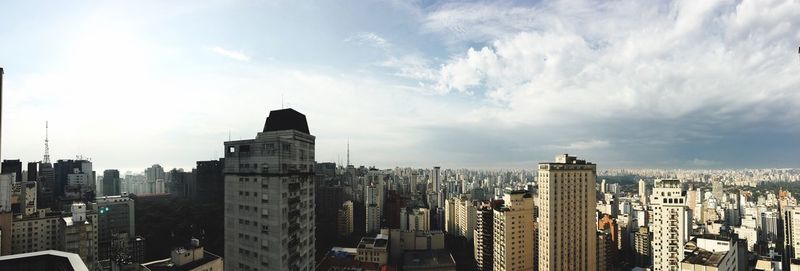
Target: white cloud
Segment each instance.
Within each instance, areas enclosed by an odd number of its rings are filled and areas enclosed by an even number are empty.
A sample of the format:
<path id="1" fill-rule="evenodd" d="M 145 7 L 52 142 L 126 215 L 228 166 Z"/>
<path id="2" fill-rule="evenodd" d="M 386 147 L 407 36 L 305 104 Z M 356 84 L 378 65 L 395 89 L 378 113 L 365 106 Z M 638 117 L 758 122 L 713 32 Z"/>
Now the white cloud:
<path id="1" fill-rule="evenodd" d="M 800 115 L 800 80 L 796 52 L 797 33 L 792 30 L 800 27 L 800 3 L 787 1 L 744 1 L 735 3 L 718 1 L 699 4 L 692 1 L 677 1 L 669 5 L 652 7 L 636 1 L 625 1 L 611 5 L 581 2 L 575 3 L 557 2 L 534 7 L 506 7 L 482 3 L 448 5 L 430 14 L 425 23 L 426 29 L 448 35 L 463 28 L 464 35 L 450 37 L 456 41 L 473 42 L 489 39 L 495 40 L 485 47 L 470 49 L 453 57 L 442 65 L 436 84 L 438 91 L 477 92 L 490 100 L 500 102 L 499 107 L 491 104 L 480 108 L 481 116 L 515 122 L 534 123 L 581 119 L 588 121 L 620 118 L 655 119 L 704 118 L 735 125 L 766 119 L 779 120 L 788 123 Z M 763 28 L 773 22 L 773 28 Z"/>
<path id="2" fill-rule="evenodd" d="M 241 61 L 245 61 L 246 62 L 251 60 L 250 56 L 249 56 L 244 53 L 240 51 L 229 50 L 218 46 L 215 46 L 210 48 L 210 50 L 218 54 L 237 60 Z"/>
<path id="3" fill-rule="evenodd" d="M 351 42 L 356 44 L 372 46 L 378 48 L 386 50 L 391 47 L 391 43 L 384 38 L 374 33 L 370 32 L 360 32 L 349 37 L 344 40 L 346 42 Z"/>

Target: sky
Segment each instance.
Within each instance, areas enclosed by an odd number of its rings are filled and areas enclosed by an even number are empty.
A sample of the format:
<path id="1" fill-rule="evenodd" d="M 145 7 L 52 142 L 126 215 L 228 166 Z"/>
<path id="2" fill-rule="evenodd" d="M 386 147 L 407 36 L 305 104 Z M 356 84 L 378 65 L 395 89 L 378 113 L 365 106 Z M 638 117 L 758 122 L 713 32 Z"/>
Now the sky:
<path id="1" fill-rule="evenodd" d="M 44 152 L 45 122 L 49 122 L 50 153 L 53 160 L 90 157 L 96 170 L 111 168 L 138 171 L 157 163 L 167 168 L 192 168 L 196 161 L 218 159 L 223 153 L 223 141 L 253 138 L 261 131 L 269 111 L 291 106 L 307 116 L 311 133 L 316 136 L 316 160 L 345 162 L 348 140 L 352 164 L 386 168 L 397 166 L 463 168 L 533 168 L 561 153 L 570 153 L 598 164 L 602 168 L 732 168 L 799 167 L 800 159 L 800 0 L 690 1 L 497 1 L 477 2 L 373 0 L 333 1 L 231 1 L 15 1 L 2 4 L 0 17 L 0 66 L 5 67 L 1 158 L 40 161 Z"/>

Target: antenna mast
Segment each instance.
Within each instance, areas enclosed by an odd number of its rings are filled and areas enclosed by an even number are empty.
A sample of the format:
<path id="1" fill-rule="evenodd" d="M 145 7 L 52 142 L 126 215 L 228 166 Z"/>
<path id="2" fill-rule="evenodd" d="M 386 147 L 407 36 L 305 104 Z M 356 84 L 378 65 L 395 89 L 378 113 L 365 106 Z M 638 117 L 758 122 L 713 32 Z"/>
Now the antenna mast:
<path id="1" fill-rule="evenodd" d="M 49 124 L 47 120 L 46 123 L 46 129 L 45 146 L 45 150 L 43 159 L 43 163 L 48 164 L 50 164 L 49 145 Z"/>
<path id="2" fill-rule="evenodd" d="M 348 138 L 347 145 L 347 166 L 351 165 L 350 164 L 350 157 L 349 144 L 349 140 Z"/>

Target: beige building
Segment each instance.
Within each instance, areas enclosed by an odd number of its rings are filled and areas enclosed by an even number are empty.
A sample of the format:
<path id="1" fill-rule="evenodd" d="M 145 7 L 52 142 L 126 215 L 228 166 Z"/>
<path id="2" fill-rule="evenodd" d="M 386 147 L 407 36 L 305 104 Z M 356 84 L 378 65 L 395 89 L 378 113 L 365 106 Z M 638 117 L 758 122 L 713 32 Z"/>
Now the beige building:
<path id="1" fill-rule="evenodd" d="M 408 250 L 414 250 L 418 251 L 423 250 L 436 250 L 445 249 L 445 241 L 444 233 L 440 231 L 411 231 L 395 229 L 391 229 L 389 232 L 390 242 L 390 252 L 392 260 L 395 262 L 401 261 L 403 257 L 403 253 Z"/>
<path id="2" fill-rule="evenodd" d="M 471 200 L 464 196 L 461 197 L 448 199 L 445 205 L 445 213 L 447 229 L 448 234 L 456 236 L 464 237 L 469 241 L 473 240 L 476 223 L 477 215 L 475 206 Z"/>
<path id="3" fill-rule="evenodd" d="M 494 209 L 493 216 L 493 269 L 497 271 L 514 270 L 534 270 L 534 250 L 533 246 L 534 230 L 534 221 L 533 216 L 534 204 L 532 195 L 524 190 L 519 190 L 515 191 L 508 191 L 504 196 L 504 204 Z"/>
<path id="4" fill-rule="evenodd" d="M 59 250 L 59 241 L 58 228 L 61 217 L 59 213 L 48 213 L 50 209 L 40 209 L 35 213 L 30 216 L 20 215 L 15 216 L 13 220 L 11 240 L 12 238 L 12 254 L 34 252 L 44 250 Z"/>
<path id="5" fill-rule="evenodd" d="M 385 265 L 388 261 L 388 246 L 389 236 L 382 234 L 377 234 L 376 237 L 363 237 L 356 248 L 357 250 L 356 260 L 360 262 L 378 264 L 378 266 Z"/>
<path id="6" fill-rule="evenodd" d="M 255 139 L 229 141 L 224 143 L 225 151 L 225 270 L 313 270 L 315 266 L 315 223 L 313 171 L 315 158 L 315 137 L 310 134 L 305 116 L 292 109 L 282 109 L 270 112 L 262 131 L 257 134 Z"/>
<path id="7" fill-rule="evenodd" d="M 401 208 L 400 219 L 401 221 L 400 230 L 417 231 L 430 231 L 430 213 L 429 209 L 425 208 Z"/>
<path id="8" fill-rule="evenodd" d="M 73 203 L 71 206 L 71 216 L 61 218 L 59 226 L 59 246 L 62 251 L 78 254 L 84 262 L 89 266 L 93 266 L 98 259 L 98 235 L 97 214 L 88 212 L 86 205 L 83 203 Z"/>
<path id="9" fill-rule="evenodd" d="M 796 259 L 800 259 L 800 207 L 790 207 L 783 211 L 784 213 L 785 224 L 784 235 L 786 247 L 785 248 L 785 254 L 790 257 Z"/>
<path id="10" fill-rule="evenodd" d="M 541 205 L 539 209 L 538 265 L 540 271 L 557 270 L 596 270 L 597 261 L 596 256 L 597 241 L 596 230 L 596 197 L 595 193 L 596 173 L 596 165 L 565 154 L 556 157 L 556 162 L 540 163 L 538 168 L 539 200 Z"/>
<path id="11" fill-rule="evenodd" d="M 652 243 L 653 263 L 653 271 L 671 271 L 680 269 L 680 263 L 684 256 L 683 249 L 688 236 L 687 222 L 686 191 L 680 180 L 665 179 L 663 180 L 655 180 L 654 188 L 651 197 L 651 204 L 653 211 L 652 227 L 653 235 Z"/>

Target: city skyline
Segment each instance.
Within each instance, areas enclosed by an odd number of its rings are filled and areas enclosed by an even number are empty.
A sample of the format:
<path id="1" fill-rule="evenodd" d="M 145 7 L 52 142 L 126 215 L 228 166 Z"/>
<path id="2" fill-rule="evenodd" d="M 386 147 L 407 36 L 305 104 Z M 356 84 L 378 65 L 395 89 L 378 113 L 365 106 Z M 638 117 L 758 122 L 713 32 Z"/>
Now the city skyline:
<path id="1" fill-rule="evenodd" d="M 0 64 L 5 68 L 2 158 L 40 161 L 44 151 L 44 123 L 49 120 L 52 161 L 83 155 L 96 161 L 95 169 L 139 170 L 155 163 L 188 170 L 198 161 L 222 158 L 219 141 L 254 137 L 270 109 L 294 108 L 307 115 L 317 142 L 317 161 L 344 162 L 348 140 L 353 164 L 390 168 L 397 166 L 459 168 L 534 168 L 557 153 L 576 153 L 607 168 L 742 168 L 795 167 L 800 154 L 798 118 L 800 114 L 800 63 L 797 58 L 799 3 L 777 1 L 637 3 L 539 3 L 365 2 L 357 1 L 345 6 L 325 1 L 295 5 L 283 2 L 129 3 L 50 3 L 37 6 L 8 3 L 0 13 L 0 36 L 15 38 L 0 40 Z"/>

